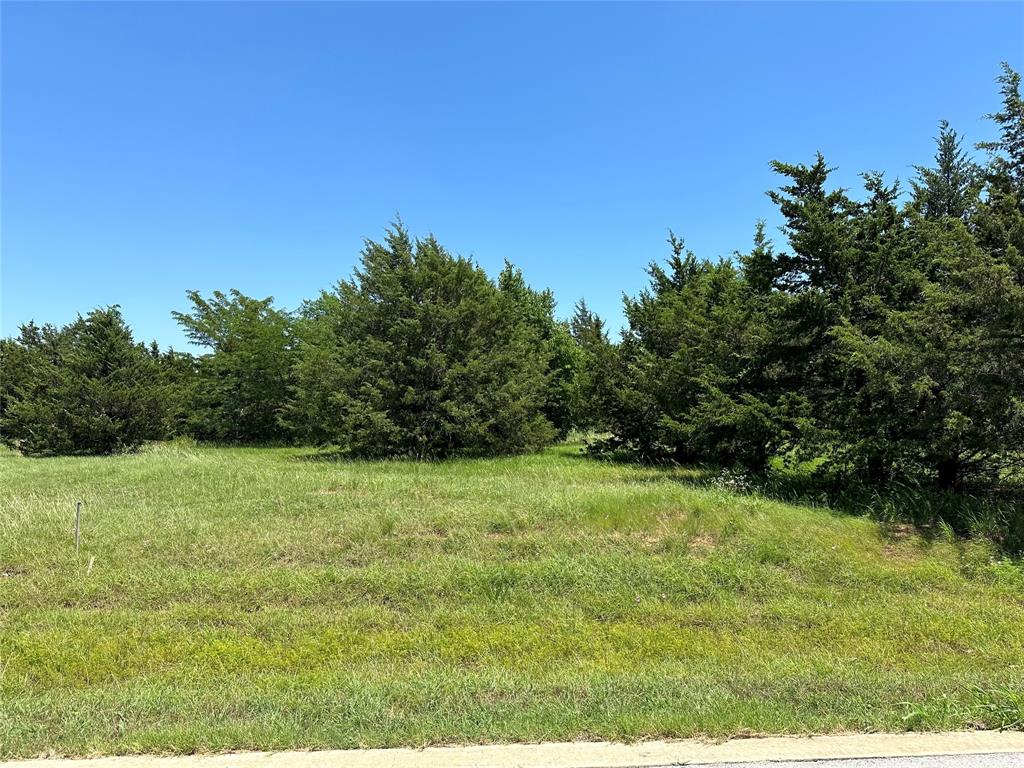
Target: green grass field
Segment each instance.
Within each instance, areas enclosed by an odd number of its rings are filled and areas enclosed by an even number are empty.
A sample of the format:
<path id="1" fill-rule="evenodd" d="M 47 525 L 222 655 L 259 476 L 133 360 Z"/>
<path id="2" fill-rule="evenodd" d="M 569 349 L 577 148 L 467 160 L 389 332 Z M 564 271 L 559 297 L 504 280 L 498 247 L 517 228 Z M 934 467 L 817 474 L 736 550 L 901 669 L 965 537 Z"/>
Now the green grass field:
<path id="1" fill-rule="evenodd" d="M 591 461 L 566 445 L 535 456 L 429 464 L 332 462 L 300 449 L 226 449 L 167 444 L 128 457 L 31 460 L 0 452 L 0 756 L 338 747 L 589 738 L 632 739 L 648 737 L 1017 726 L 1024 714 L 1024 569 L 983 544 L 931 537 L 822 509 L 787 505 L 702 484 L 696 471 L 651 469 Z M 75 500 L 85 501 L 82 551 L 76 558 L 71 531 Z"/>

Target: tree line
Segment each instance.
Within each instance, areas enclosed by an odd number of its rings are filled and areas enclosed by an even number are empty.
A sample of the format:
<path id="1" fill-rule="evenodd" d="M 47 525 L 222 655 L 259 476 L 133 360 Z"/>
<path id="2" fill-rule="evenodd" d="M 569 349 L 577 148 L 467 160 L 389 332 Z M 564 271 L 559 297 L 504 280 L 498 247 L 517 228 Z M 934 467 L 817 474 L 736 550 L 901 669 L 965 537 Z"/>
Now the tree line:
<path id="1" fill-rule="evenodd" d="M 830 183 L 831 168 L 820 154 L 809 164 L 772 163 L 782 182 L 768 194 L 783 217 L 783 243 L 773 243 L 761 222 L 755 229 L 752 249 L 727 260 L 699 259 L 673 234 L 666 261 L 649 265 L 649 286 L 624 302 L 627 325 L 616 341 L 582 300 L 569 320 L 558 319 L 553 293 L 533 288 L 512 264 L 493 280 L 472 260 L 453 255 L 432 237 L 415 240 L 399 222 L 381 242 L 368 241 L 353 275 L 291 313 L 240 293 L 187 294 L 191 307 L 173 314 L 202 355 L 163 350 L 135 342 L 117 307 L 99 308 L 61 328 L 26 324 L 17 337 L 0 341 L 0 438 L 27 455 L 101 454 L 134 449 L 143 442 L 181 435 L 217 442 L 317 444 L 354 456 L 436 458 L 531 451 L 578 429 L 594 435 L 591 451 L 652 461 L 707 462 L 763 473 L 776 461 L 813 459 L 823 468 L 878 486 L 909 480 L 951 490 L 1002 485 L 1024 470 L 1024 113 L 1019 74 L 1004 64 L 999 79 L 1002 106 L 990 116 L 999 137 L 976 145 L 984 154 L 978 162 L 947 122 L 940 123 L 934 164 L 917 168 L 908 190 L 876 173 L 865 173 L 857 196 Z"/>

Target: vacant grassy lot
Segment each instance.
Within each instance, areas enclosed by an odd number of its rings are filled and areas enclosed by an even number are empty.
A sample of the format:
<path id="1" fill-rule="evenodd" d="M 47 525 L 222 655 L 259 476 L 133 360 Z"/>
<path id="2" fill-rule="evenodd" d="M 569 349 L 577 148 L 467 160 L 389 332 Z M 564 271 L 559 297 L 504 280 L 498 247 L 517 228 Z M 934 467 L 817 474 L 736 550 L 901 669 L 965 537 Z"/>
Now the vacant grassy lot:
<path id="1" fill-rule="evenodd" d="M 601 737 L 614 738 L 1010 725 L 1024 714 L 1024 569 L 978 544 L 933 540 L 820 508 L 790 506 L 693 483 L 697 474 L 590 462 L 566 447 L 527 457 L 428 464 L 327 462 L 298 449 L 207 449 L 171 444 L 122 458 L 30 460 L 0 452 L 0 754 L 179 751 Z M 76 558 L 71 535 L 73 501 L 85 500 L 82 552 Z"/>

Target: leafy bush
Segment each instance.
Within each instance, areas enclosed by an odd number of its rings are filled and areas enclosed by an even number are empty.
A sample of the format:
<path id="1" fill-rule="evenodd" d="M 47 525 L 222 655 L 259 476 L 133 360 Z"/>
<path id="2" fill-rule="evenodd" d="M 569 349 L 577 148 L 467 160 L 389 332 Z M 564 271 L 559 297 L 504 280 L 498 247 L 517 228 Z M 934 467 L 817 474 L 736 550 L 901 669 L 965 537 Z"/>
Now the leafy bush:
<path id="1" fill-rule="evenodd" d="M 181 430 L 200 439 L 233 442 L 266 443 L 290 439 L 290 432 L 278 421 L 289 398 L 290 375 L 294 357 L 292 318 L 288 313 L 274 308 L 272 298 L 253 299 L 233 289 L 228 295 L 216 290 L 211 299 L 204 299 L 198 292 L 190 291 L 188 297 L 193 306 L 189 313 L 172 312 L 191 341 L 211 351 L 194 361 L 195 375 L 183 381 L 187 412 Z"/>

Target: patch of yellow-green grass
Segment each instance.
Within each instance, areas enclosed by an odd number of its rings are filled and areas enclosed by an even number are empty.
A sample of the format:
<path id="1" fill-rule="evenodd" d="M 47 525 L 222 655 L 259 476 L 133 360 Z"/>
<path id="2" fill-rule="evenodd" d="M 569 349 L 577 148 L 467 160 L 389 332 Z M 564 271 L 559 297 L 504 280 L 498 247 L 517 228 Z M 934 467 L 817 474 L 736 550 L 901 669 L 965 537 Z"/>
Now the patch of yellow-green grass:
<path id="1" fill-rule="evenodd" d="M 0 756 L 408 745 L 448 742 L 650 737 L 1016 726 L 1024 713 L 1024 569 L 984 545 L 887 530 L 871 520 L 697 485 L 695 473 L 590 461 L 567 445 L 534 456 L 438 463 L 330 461 L 302 449 L 227 449 L 167 443 L 127 457 L 32 460 L 0 452 Z M 74 501 L 84 500 L 82 551 L 76 557 L 71 535 Z"/>

